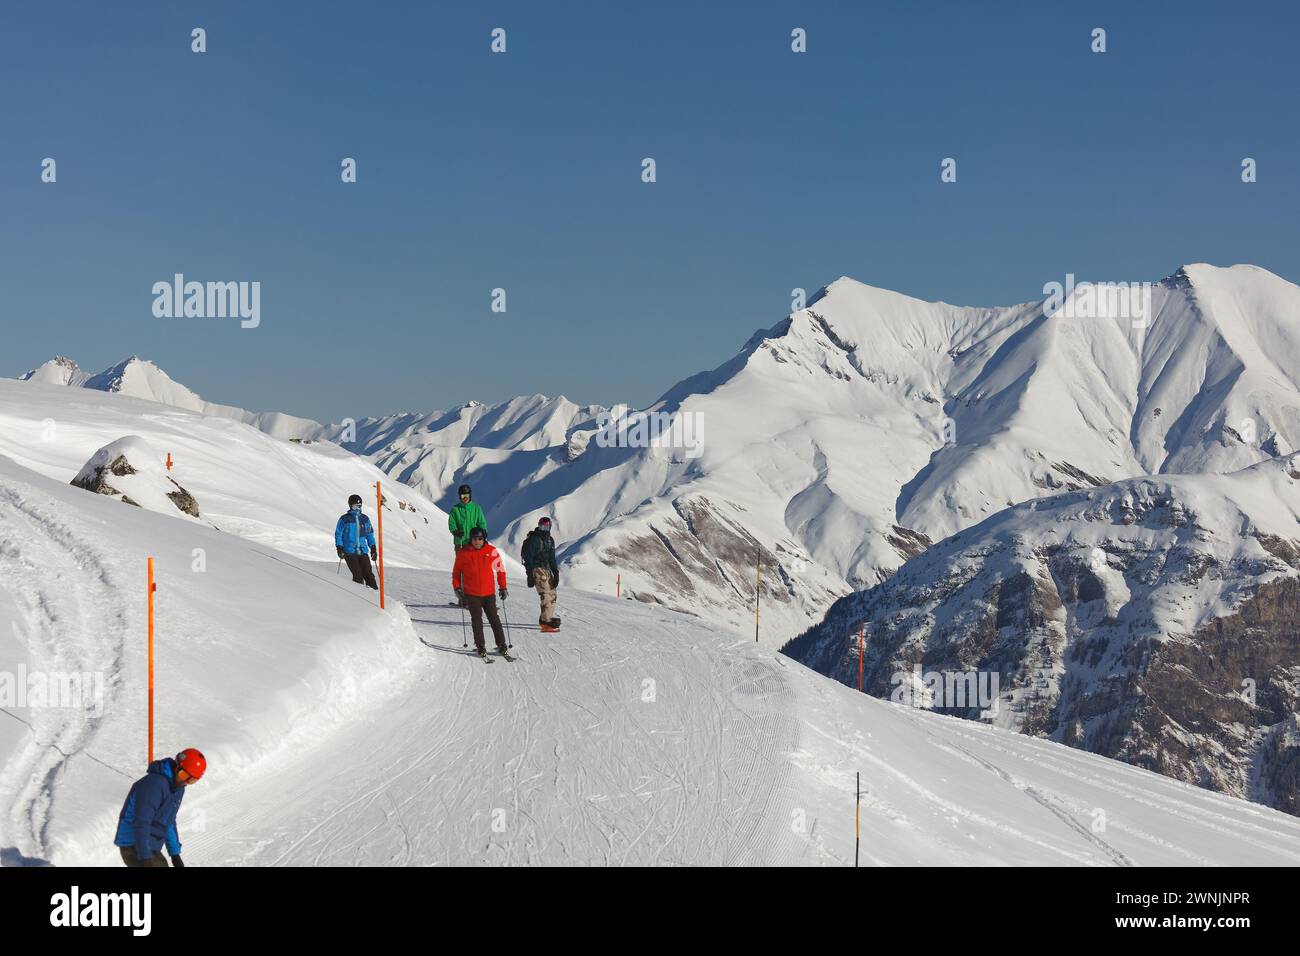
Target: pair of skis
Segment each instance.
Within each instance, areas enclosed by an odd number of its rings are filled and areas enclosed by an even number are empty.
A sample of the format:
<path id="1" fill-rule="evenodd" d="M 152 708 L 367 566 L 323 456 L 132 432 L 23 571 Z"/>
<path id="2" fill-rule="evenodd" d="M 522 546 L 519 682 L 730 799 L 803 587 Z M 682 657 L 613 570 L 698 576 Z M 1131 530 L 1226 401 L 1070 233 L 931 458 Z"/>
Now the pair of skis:
<path id="1" fill-rule="evenodd" d="M 507 650 L 498 648 L 498 655 L 510 662 L 514 662 L 518 659 Z M 476 654 L 486 663 L 494 663 L 494 659 L 488 655 L 487 650 L 476 650 Z"/>

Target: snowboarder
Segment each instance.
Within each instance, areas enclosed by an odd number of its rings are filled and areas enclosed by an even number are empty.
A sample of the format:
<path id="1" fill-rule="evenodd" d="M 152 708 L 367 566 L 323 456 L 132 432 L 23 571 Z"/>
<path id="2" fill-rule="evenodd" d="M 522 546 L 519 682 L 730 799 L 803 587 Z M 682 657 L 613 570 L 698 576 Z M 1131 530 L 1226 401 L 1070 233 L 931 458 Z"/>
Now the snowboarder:
<path id="1" fill-rule="evenodd" d="M 512 661 L 497 608 L 496 598 L 506 601 L 508 594 L 504 564 L 498 551 L 487 542 L 485 529 L 474 527 L 469 535 L 469 545 L 458 552 L 452 575 L 452 584 L 458 598 L 464 601 L 471 613 L 472 631 L 478 656 L 487 659 L 483 629 L 483 617 L 485 613 L 491 626 L 498 651 L 505 658 Z M 497 592 L 494 596 L 494 575 Z"/>
<path id="2" fill-rule="evenodd" d="M 555 590 L 558 586 L 559 576 L 555 553 L 555 544 L 551 534 L 551 519 L 543 515 L 535 529 L 529 532 L 522 546 L 521 556 L 527 575 L 527 585 L 537 590 L 540 603 L 539 628 L 548 633 L 559 629 L 560 620 L 555 615 Z"/>
<path id="3" fill-rule="evenodd" d="M 335 535 L 336 551 L 339 557 L 347 563 L 354 582 L 377 590 L 378 586 L 371 564 L 377 557 L 376 539 L 370 519 L 362 513 L 362 497 L 354 493 L 348 500 L 349 511 L 337 520 Z"/>
<path id="4" fill-rule="evenodd" d="M 150 763 L 146 774 L 132 785 L 120 813 L 115 841 L 127 867 L 168 867 L 168 862 L 161 852 L 165 845 L 174 867 L 184 867 L 176 819 L 187 786 L 199 780 L 206 770 L 206 761 L 201 751 L 187 747 L 173 758 L 166 758 Z"/>
<path id="5" fill-rule="evenodd" d="M 458 490 L 459 503 L 453 506 L 449 514 L 448 523 L 449 529 L 453 537 L 454 551 L 458 553 L 469 541 L 471 531 L 476 528 L 482 528 L 486 533 L 488 526 L 484 514 L 480 506 L 472 500 L 472 492 L 469 485 L 461 484 Z"/>

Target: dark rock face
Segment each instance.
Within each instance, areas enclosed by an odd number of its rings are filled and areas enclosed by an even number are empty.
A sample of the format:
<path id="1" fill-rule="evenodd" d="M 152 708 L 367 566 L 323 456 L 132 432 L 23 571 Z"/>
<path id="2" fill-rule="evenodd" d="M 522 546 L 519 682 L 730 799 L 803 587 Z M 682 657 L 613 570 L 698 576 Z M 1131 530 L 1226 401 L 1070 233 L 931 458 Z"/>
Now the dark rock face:
<path id="1" fill-rule="evenodd" d="M 80 479 L 74 478 L 70 484 L 95 493 L 113 496 L 123 494 L 110 485 L 106 475 L 126 476 L 138 473 L 136 469 L 131 466 L 124 455 L 119 455 L 106 467 L 97 468 L 92 476 Z"/>
<path id="2" fill-rule="evenodd" d="M 175 490 L 168 492 L 167 496 L 179 510 L 196 518 L 200 516 L 197 500 L 185 489 L 169 477 L 168 481 L 174 486 Z"/>
<path id="3" fill-rule="evenodd" d="M 1219 618 L 1185 639 L 1170 639 L 1150 647 L 1144 668 L 1133 676 L 1134 704 L 1130 720 L 1089 748 L 1179 779 L 1241 797 L 1255 797 L 1294 814 L 1300 809 L 1300 790 L 1296 778 L 1300 763 L 1300 740 L 1283 732 L 1300 710 L 1300 580 L 1288 577 L 1263 585 L 1230 616 Z"/>
<path id="4" fill-rule="evenodd" d="M 889 543 L 902 557 L 907 558 L 915 557 L 930 547 L 933 541 L 922 532 L 896 525 L 892 528 L 892 534 L 886 535 L 886 539 Z"/>
<path id="5" fill-rule="evenodd" d="M 738 524 L 719 512 L 704 496 L 686 496 L 673 501 L 675 515 L 664 521 L 650 524 L 650 534 L 630 537 L 605 553 L 604 560 L 611 565 L 636 568 L 659 584 L 665 593 L 691 596 L 697 593 L 696 582 L 708 582 L 752 602 L 755 591 L 756 568 L 763 601 L 786 603 L 792 600 L 793 590 L 777 557 Z M 628 589 L 627 593 L 638 600 L 660 603 L 659 598 Z"/>
<path id="6" fill-rule="evenodd" d="M 125 455 L 119 455 L 106 466 L 97 467 L 90 476 L 79 476 L 71 481 L 72 485 L 94 493 L 112 496 L 121 496 L 123 502 L 132 506 L 141 507 L 139 503 L 112 485 L 109 476 L 123 477 L 140 473 L 130 464 Z M 179 510 L 196 518 L 200 517 L 199 506 L 194 496 L 169 476 L 165 478 L 172 489 L 165 494 Z"/>

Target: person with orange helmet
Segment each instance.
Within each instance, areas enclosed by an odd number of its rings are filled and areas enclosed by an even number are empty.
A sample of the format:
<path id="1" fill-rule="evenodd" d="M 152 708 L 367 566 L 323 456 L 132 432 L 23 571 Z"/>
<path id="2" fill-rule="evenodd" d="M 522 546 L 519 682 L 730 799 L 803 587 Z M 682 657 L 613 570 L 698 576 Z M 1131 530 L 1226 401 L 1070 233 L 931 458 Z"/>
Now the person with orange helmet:
<path id="1" fill-rule="evenodd" d="M 121 809 L 115 842 L 127 867 L 168 867 L 161 850 L 165 845 L 174 867 L 184 867 L 176 820 L 186 788 L 201 778 L 206 770 L 206 760 L 199 750 L 187 747 L 175 756 L 150 763 L 146 774 L 133 784 Z"/>

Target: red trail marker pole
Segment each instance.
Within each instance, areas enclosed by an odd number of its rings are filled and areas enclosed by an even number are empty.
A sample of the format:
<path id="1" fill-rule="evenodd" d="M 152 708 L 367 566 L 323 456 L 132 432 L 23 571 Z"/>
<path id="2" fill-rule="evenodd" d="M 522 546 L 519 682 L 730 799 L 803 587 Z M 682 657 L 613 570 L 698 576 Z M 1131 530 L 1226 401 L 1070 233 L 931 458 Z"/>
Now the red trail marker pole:
<path id="1" fill-rule="evenodd" d="M 865 626 L 859 630 L 859 658 L 858 691 L 862 692 L 863 672 L 863 656 L 864 634 Z"/>

